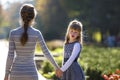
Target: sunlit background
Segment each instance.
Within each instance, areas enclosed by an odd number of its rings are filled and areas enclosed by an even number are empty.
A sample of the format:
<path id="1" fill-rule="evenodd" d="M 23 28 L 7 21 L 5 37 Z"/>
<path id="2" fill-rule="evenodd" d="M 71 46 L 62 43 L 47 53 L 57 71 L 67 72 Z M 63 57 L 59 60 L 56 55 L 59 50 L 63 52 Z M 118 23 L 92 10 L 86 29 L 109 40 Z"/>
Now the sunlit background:
<path id="1" fill-rule="evenodd" d="M 104 80 L 103 74 L 109 75 L 109 74 L 119 74 L 120 76 L 120 71 L 117 73 L 114 71 L 119 70 L 120 70 L 120 60 L 119 61 L 120 53 L 120 4 L 120 0 L 0 0 L 0 62 L 1 60 L 0 67 L 0 80 L 3 80 L 4 74 L 5 64 L 7 55 L 8 45 L 8 38 L 10 30 L 19 27 L 19 12 L 21 5 L 25 3 L 29 3 L 34 5 L 37 11 L 36 23 L 35 23 L 34 27 L 40 30 L 42 33 L 48 46 L 48 47 L 51 51 L 53 55 L 56 55 L 56 52 L 58 57 L 54 57 L 61 67 L 62 53 L 62 46 L 64 41 L 64 37 L 66 32 L 67 26 L 71 20 L 76 19 L 82 22 L 83 26 L 83 38 L 84 42 L 83 49 L 80 56 L 79 60 L 78 60 L 82 67 L 85 73 L 87 80 Z M 37 64 L 39 71 L 42 75 L 43 76 L 47 78 L 57 80 L 54 76 L 54 71 L 52 66 L 50 64 L 49 67 L 46 59 L 45 62 L 39 63 L 38 61 Z M 39 45 L 37 45 L 35 54 L 36 52 L 37 56 L 40 52 Z M 39 66 L 42 65 L 44 66 Z"/>

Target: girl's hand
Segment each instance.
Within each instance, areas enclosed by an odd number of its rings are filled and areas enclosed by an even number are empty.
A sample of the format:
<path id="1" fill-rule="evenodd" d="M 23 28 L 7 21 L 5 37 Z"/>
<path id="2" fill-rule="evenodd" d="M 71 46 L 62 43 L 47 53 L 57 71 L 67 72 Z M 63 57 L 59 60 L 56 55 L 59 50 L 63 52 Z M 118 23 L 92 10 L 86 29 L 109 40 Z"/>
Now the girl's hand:
<path id="1" fill-rule="evenodd" d="M 4 80 L 8 80 L 8 75 L 5 75 Z"/>
<path id="2" fill-rule="evenodd" d="M 60 78 L 62 76 L 63 72 L 59 69 L 58 68 L 55 72 L 56 76 Z"/>

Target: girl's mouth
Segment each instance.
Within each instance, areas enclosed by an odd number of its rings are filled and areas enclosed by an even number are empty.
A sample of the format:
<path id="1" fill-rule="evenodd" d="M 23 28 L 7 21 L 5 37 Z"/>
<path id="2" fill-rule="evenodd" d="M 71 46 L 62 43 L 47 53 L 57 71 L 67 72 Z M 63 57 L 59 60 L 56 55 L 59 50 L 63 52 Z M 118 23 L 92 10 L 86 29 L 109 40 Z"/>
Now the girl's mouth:
<path id="1" fill-rule="evenodd" d="M 71 36 L 74 37 L 74 35 Z"/>

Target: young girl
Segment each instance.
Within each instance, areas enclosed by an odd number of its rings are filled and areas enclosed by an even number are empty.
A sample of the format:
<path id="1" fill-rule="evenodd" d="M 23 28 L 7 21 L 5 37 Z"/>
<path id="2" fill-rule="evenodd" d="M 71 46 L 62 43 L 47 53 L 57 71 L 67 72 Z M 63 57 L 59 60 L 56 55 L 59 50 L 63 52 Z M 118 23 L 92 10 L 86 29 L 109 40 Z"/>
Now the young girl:
<path id="1" fill-rule="evenodd" d="M 64 57 L 62 67 L 60 69 L 56 70 L 56 74 L 59 78 L 61 75 L 63 71 L 62 80 L 85 80 L 84 74 L 83 71 L 77 61 L 78 58 L 80 54 L 82 47 L 82 26 L 81 22 L 78 21 L 78 20 L 74 20 L 69 23 L 65 39 L 64 52 Z"/>
<path id="2" fill-rule="evenodd" d="M 4 80 L 38 80 L 38 75 L 39 77 L 37 70 L 36 65 L 35 67 L 34 56 L 35 46 L 37 41 L 38 41 L 45 56 L 53 65 L 55 69 L 58 69 L 58 66 L 51 55 L 50 54 L 48 49 L 43 38 L 42 33 L 38 30 L 32 27 L 32 24 L 36 16 L 36 11 L 33 5 L 29 4 L 25 4 L 21 7 L 20 12 L 21 22 L 21 26 L 15 29 L 14 29 L 10 32 L 9 41 L 9 49 L 8 56 L 6 64 L 6 71 Z M 45 80 L 40 78 L 39 80 Z"/>

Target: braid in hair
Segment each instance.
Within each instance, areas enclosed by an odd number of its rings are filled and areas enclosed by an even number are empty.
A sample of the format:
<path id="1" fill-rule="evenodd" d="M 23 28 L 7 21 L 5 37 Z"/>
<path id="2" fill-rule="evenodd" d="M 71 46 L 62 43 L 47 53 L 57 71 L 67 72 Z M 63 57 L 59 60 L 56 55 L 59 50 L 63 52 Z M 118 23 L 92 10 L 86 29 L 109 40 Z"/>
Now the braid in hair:
<path id="1" fill-rule="evenodd" d="M 24 26 L 24 32 L 23 32 L 20 40 L 23 46 L 24 44 L 25 46 L 26 41 L 27 43 L 28 37 L 27 31 L 28 27 L 28 22 L 25 22 L 23 28 Z"/>
<path id="2" fill-rule="evenodd" d="M 31 21 L 34 19 L 35 15 L 34 11 L 34 7 L 33 7 L 29 5 L 24 5 L 21 10 L 21 17 L 23 21 L 23 25 L 24 31 L 21 36 L 20 40 L 22 45 L 24 46 L 28 40 L 28 35 L 27 31 L 30 24 L 30 20 Z"/>

